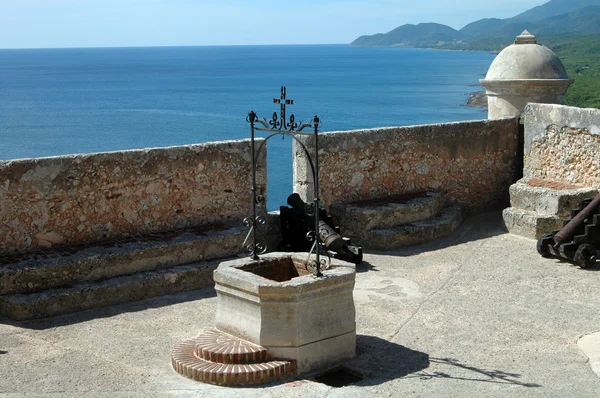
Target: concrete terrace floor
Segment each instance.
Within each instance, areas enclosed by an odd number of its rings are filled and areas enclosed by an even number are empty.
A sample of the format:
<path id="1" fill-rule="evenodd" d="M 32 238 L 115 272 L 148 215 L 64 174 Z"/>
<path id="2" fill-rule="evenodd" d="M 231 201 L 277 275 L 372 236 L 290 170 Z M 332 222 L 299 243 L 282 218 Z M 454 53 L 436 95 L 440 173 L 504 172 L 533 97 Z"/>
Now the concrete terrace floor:
<path id="1" fill-rule="evenodd" d="M 578 348 L 577 339 L 600 329 L 600 266 L 588 271 L 556 260 L 540 258 L 535 249 L 535 241 L 504 233 L 499 212 L 469 218 L 451 238 L 392 252 L 369 252 L 357 275 L 355 293 L 358 356 L 347 367 L 363 373 L 364 379 L 356 385 L 335 388 L 309 380 L 293 380 L 257 388 L 231 388 L 208 385 L 189 380 L 172 371 L 169 351 L 181 340 L 196 336 L 201 329 L 211 327 L 214 319 L 216 299 L 212 288 L 38 321 L 24 322 L 0 321 L 0 397 L 345 397 L 600 397 L 600 378 L 591 370 L 587 357 Z"/>

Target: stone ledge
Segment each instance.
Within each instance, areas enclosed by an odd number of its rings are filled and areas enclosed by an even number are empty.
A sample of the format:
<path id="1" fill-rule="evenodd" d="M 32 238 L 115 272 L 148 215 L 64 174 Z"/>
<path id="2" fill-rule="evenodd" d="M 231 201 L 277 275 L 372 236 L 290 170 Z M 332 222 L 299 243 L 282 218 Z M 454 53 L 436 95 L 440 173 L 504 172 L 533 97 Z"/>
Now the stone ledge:
<path id="1" fill-rule="evenodd" d="M 462 221 L 462 212 L 459 206 L 453 206 L 445 209 L 440 216 L 417 222 L 392 228 L 375 229 L 371 231 L 363 237 L 357 240 L 357 244 L 370 249 L 383 250 L 390 250 L 422 243 L 451 235 Z"/>
<path id="2" fill-rule="evenodd" d="M 599 190 L 587 187 L 576 187 L 572 185 L 549 180 L 535 179 L 525 178 L 510 186 L 510 190 L 511 206 L 525 211 L 535 212 L 541 215 L 555 216 L 564 220 L 569 218 L 572 210 L 578 208 L 582 200 L 593 199 L 598 193 Z"/>
<path id="3" fill-rule="evenodd" d="M 24 320 L 48 317 L 75 312 L 164 295 L 177 292 L 188 291 L 212 286 L 213 282 L 212 273 L 218 265 L 218 261 L 213 261 L 174 267 L 168 269 L 138 273 L 134 275 L 118 277 L 99 282 L 81 283 L 69 288 L 47 290 L 39 293 L 0 296 L 0 315 L 16 320 Z"/>
<path id="4" fill-rule="evenodd" d="M 208 260 L 233 256 L 241 250 L 241 243 L 246 232 L 240 225 L 216 225 L 142 235 L 134 237 L 108 240 L 87 245 L 71 246 L 27 253 L 16 253 L 0 256 L 0 295 L 35 293 L 50 289 L 122 276 Z"/>
<path id="5" fill-rule="evenodd" d="M 541 215 L 535 212 L 515 208 L 511 207 L 503 210 L 502 214 L 505 227 L 510 233 L 533 239 L 538 239 L 543 235 L 559 229 L 563 226 L 564 220 L 556 216 L 548 215 Z"/>
<path id="6" fill-rule="evenodd" d="M 344 234 L 354 238 L 358 237 L 368 231 L 378 228 L 393 227 L 426 219 L 438 215 L 444 207 L 444 197 L 441 192 L 429 191 L 423 191 L 408 194 L 392 196 L 384 198 L 354 202 L 343 204 L 336 204 L 331 207 L 331 213 L 335 220 L 340 226 Z"/>

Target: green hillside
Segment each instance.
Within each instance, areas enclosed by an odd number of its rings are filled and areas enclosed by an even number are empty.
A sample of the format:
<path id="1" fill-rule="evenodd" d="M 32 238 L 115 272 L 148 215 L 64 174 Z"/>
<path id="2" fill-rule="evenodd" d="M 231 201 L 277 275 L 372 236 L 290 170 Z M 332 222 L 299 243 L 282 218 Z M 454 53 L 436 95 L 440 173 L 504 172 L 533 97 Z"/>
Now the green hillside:
<path id="1" fill-rule="evenodd" d="M 548 18 L 535 22 L 515 22 L 515 20 L 505 20 L 501 27 L 495 30 L 473 36 L 461 42 L 450 43 L 443 47 L 447 49 L 478 50 L 490 51 L 495 50 L 499 50 L 511 44 L 516 36 L 526 29 L 538 37 L 550 37 L 559 36 L 570 37 L 576 35 L 581 35 L 586 36 L 600 34 L 600 6 L 590 6 L 570 13 Z"/>
<path id="2" fill-rule="evenodd" d="M 503 19 L 491 18 L 486 18 L 468 24 L 459 31 L 464 35 L 468 37 L 480 37 L 483 35 L 487 35 L 491 32 L 499 30 L 506 25 L 507 21 Z"/>
<path id="3" fill-rule="evenodd" d="M 559 37 L 550 37 L 539 40 L 540 44 L 545 45 L 553 50 L 561 59 L 567 70 L 568 76 L 576 81 L 572 84 L 567 93 L 567 104 L 574 106 L 600 108 L 600 33 L 599 35 Z"/>
<path id="4" fill-rule="evenodd" d="M 535 30 L 537 35 L 542 36 L 560 35 L 581 34 L 591 34 L 600 33 L 600 6 L 590 6 L 569 13 L 544 19 L 538 22 Z"/>
<path id="5" fill-rule="evenodd" d="M 464 36 L 458 31 L 445 25 L 434 23 L 421 23 L 417 25 L 408 24 L 400 26 L 384 34 L 377 34 L 370 36 L 362 36 L 355 40 L 351 45 L 358 46 L 401 46 L 405 47 L 426 46 L 435 46 L 441 42 L 455 42 Z"/>
<path id="6" fill-rule="evenodd" d="M 350 44 L 356 46 L 391 46 L 478 49 L 485 48 L 494 43 L 503 46 L 510 43 L 519 34 L 526 29 L 538 36 L 550 36 L 600 33 L 600 5 L 589 5 L 585 7 L 576 9 L 564 14 L 550 16 L 543 19 L 525 21 L 517 17 L 508 19 L 484 19 L 470 23 L 458 31 L 442 24 L 428 23 L 423 23 L 416 25 L 406 24 L 384 34 L 366 35 L 360 37 Z M 584 0 L 588 2 L 597 0 Z"/>
<path id="7" fill-rule="evenodd" d="M 546 18 L 568 13 L 572 11 L 592 5 L 600 5 L 600 0 L 552 0 L 544 4 L 531 9 L 514 17 L 514 19 L 519 19 L 527 21 L 538 21 Z"/>
<path id="8" fill-rule="evenodd" d="M 498 51 L 513 43 L 516 36 L 526 29 L 536 35 L 539 43 L 545 45 L 555 51 L 564 63 L 570 78 L 576 80 L 567 93 L 567 101 L 569 105 L 600 108 L 600 0 L 552 0 L 544 4 L 529 10 L 512 18 L 504 19 L 491 18 L 475 21 L 465 26 L 459 31 L 444 25 L 432 23 L 411 24 L 403 25 L 389 32 L 363 36 L 355 40 L 351 45 L 362 46 L 395 46 L 477 51 Z"/>

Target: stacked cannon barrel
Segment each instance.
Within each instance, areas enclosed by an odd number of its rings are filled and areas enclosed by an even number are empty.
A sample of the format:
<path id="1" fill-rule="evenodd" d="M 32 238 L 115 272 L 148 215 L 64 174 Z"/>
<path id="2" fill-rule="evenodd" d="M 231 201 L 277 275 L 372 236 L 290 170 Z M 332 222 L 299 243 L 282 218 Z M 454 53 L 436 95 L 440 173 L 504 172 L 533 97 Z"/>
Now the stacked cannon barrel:
<path id="1" fill-rule="evenodd" d="M 586 200 L 582 202 L 578 208 L 573 210 L 571 214 L 571 219 L 566 222 L 561 230 L 552 232 L 544 235 L 537 241 L 537 249 L 540 255 L 544 257 L 558 257 L 573 262 L 583 268 L 587 268 L 592 266 L 596 263 L 597 255 L 597 250 L 600 245 L 600 194 L 592 200 Z"/>

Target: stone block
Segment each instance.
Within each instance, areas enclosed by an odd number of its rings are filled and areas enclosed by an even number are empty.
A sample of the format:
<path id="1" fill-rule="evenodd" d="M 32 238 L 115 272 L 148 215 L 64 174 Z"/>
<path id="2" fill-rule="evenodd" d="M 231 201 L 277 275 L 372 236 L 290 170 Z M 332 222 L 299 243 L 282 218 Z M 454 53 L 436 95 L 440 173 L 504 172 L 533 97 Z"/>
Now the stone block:
<path id="1" fill-rule="evenodd" d="M 564 222 L 564 220 L 556 216 L 540 214 L 532 211 L 524 210 L 511 207 L 504 210 L 502 214 L 503 216 L 505 227 L 510 233 L 533 239 L 538 239 L 545 234 L 561 228 Z"/>
<path id="2" fill-rule="evenodd" d="M 343 335 L 321 340 L 298 347 L 291 347 L 285 346 L 269 348 L 269 354 L 276 358 L 292 358 L 296 361 L 298 374 L 303 375 L 309 373 L 314 373 L 333 368 L 352 358 L 356 355 L 356 333 L 353 331 Z"/>
<path id="3" fill-rule="evenodd" d="M 588 199 L 592 199 L 598 194 L 598 190 L 589 187 L 581 188 L 565 185 L 561 186 L 547 180 L 545 185 L 542 180 L 535 181 L 535 185 L 530 179 L 525 178 L 512 185 L 510 189 L 511 206 L 515 208 L 538 213 L 540 216 L 545 215 L 555 216 L 564 220 L 569 219 L 572 209 L 577 209 L 582 201 Z"/>

